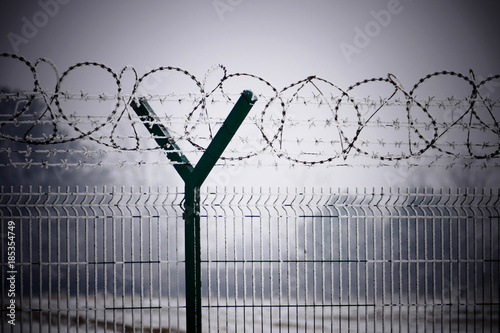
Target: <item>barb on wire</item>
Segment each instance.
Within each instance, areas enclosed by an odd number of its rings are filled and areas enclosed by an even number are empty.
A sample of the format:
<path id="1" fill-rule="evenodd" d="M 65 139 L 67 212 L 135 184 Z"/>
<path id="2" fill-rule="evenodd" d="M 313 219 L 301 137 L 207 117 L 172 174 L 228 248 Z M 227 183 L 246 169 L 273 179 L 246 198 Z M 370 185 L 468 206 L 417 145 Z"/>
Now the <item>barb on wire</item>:
<path id="1" fill-rule="evenodd" d="M 213 137 L 214 129 L 223 122 L 225 114 L 215 111 L 217 105 L 232 103 L 239 94 L 233 92 L 233 87 L 245 82 L 258 85 L 262 91 L 254 91 L 259 97 L 257 114 L 251 115 L 246 122 L 247 131 L 235 139 L 242 149 L 234 145 L 221 160 L 238 162 L 257 156 L 273 156 L 292 164 L 314 165 L 319 164 L 344 165 L 349 159 L 364 158 L 360 165 L 393 164 L 408 160 L 409 165 L 428 163 L 427 159 L 463 159 L 483 161 L 481 166 L 500 156 L 500 128 L 497 117 L 500 100 L 490 95 L 495 92 L 491 87 L 500 76 L 496 75 L 478 79 L 471 70 L 468 76 L 450 71 L 435 72 L 421 78 L 408 91 L 395 75 L 358 81 L 345 89 L 319 76 L 310 76 L 279 89 L 262 77 L 247 73 L 229 73 L 223 65 L 217 65 L 210 69 L 202 80 L 185 70 L 177 67 L 161 66 L 150 70 L 141 76 L 133 67 L 127 66 L 117 72 L 104 64 L 95 62 L 78 63 L 61 72 L 50 60 L 42 58 L 32 62 L 16 54 L 0 53 L 0 61 L 13 61 L 25 68 L 30 74 L 32 90 L 13 91 L 3 88 L 0 92 L 0 140 L 26 145 L 39 154 L 48 151 L 50 146 L 78 141 L 84 139 L 92 141 L 108 152 L 150 152 L 159 150 L 145 133 L 141 122 L 128 107 L 133 100 L 143 99 L 185 111 L 160 114 L 161 121 L 172 128 L 176 141 L 186 143 L 185 150 L 201 154 Z M 113 87 L 114 93 L 75 91 L 67 88 L 67 82 L 79 71 L 87 69 L 100 72 L 109 77 Z M 166 91 L 159 95 L 150 85 L 160 82 L 158 75 L 165 77 L 172 74 L 181 75 L 196 91 Z M 462 89 L 455 94 L 436 97 L 435 80 L 451 80 L 453 87 L 461 85 Z M 42 64 L 48 65 L 54 72 L 56 83 L 52 90 L 41 84 L 39 69 Z M 83 111 L 70 102 L 98 103 L 99 107 L 95 112 Z M 0 147 L 0 154 L 8 154 L 9 158 L 27 149 L 10 150 Z M 55 165 L 74 166 L 77 162 L 64 162 L 45 162 L 44 167 Z M 10 161 L 10 165 L 27 164 L 26 160 Z M 69 152 L 63 149 L 56 149 L 55 155 Z M 84 152 L 84 157 L 95 156 L 96 149 L 94 153 Z M 36 160 L 29 165 L 44 164 Z M 450 163 L 441 163 L 448 168 Z"/>

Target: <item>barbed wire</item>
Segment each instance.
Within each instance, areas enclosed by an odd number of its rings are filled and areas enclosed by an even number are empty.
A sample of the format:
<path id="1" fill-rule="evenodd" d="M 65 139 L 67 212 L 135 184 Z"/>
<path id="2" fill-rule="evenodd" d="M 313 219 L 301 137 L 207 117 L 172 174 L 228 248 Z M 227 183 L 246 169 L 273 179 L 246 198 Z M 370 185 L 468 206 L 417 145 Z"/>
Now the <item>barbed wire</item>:
<path id="1" fill-rule="evenodd" d="M 500 78 L 499 74 L 478 80 L 472 70 L 467 75 L 450 71 L 435 72 L 422 77 L 409 89 L 405 89 L 395 75 L 362 80 L 343 89 L 332 82 L 317 76 L 310 76 L 278 89 L 261 76 L 245 73 L 229 74 L 223 65 L 213 66 L 201 81 L 184 69 L 170 66 L 160 66 L 140 76 L 134 67 L 127 66 L 117 72 L 104 64 L 96 62 L 77 63 L 61 73 L 50 60 L 42 58 L 32 62 L 16 54 L 0 53 L 0 60 L 16 62 L 30 73 L 32 90 L 12 91 L 4 87 L 0 93 L 0 102 L 3 106 L 0 116 L 0 141 L 29 147 L 13 148 L 6 144 L 0 147 L 0 155 L 5 157 L 0 166 L 74 167 L 108 165 L 138 165 L 157 162 L 132 161 L 106 162 L 104 158 L 114 152 L 156 152 L 160 150 L 130 106 L 131 101 L 146 100 L 155 104 L 160 120 L 172 133 L 184 153 L 201 155 L 211 141 L 216 130 L 225 119 L 224 112 L 217 111 L 213 106 L 232 105 L 240 95 L 232 92 L 230 81 L 249 80 L 263 91 L 254 91 L 259 98 L 253 114 L 247 119 L 222 159 L 226 163 L 242 163 L 257 166 L 282 164 L 275 159 L 287 161 L 290 165 L 341 165 L 376 166 L 389 164 L 398 167 L 401 161 L 408 161 L 407 166 L 433 164 L 448 168 L 455 165 L 488 166 L 494 167 L 499 164 L 493 160 L 500 156 L 500 130 L 497 116 L 500 100 L 495 94 L 495 81 Z M 67 90 L 65 86 L 77 69 L 96 69 L 110 77 L 115 93 L 95 93 Z M 169 92 L 159 94 L 146 83 L 160 73 L 174 73 L 182 76 L 195 88 L 194 92 Z M 438 79 L 452 79 L 454 88 L 461 85 L 460 96 L 438 96 L 439 92 L 429 95 L 427 85 Z M 52 90 L 42 86 L 39 71 L 40 64 L 48 64 L 55 74 L 56 84 Z M 96 102 L 100 106 L 91 112 L 81 110 L 70 102 Z M 61 148 L 61 145 L 84 141 L 91 142 L 101 147 Z M 272 162 L 245 162 L 257 155 L 274 158 Z M 132 73 L 131 91 L 126 92 L 124 86 Z M 222 72 L 221 76 L 208 88 L 216 72 Z M 68 154 L 78 156 L 80 160 L 64 158 Z M 102 156 L 102 161 L 84 161 Z M 53 159 L 39 159 L 44 154 Z M 442 159 L 450 159 L 444 163 L 437 163 Z M 184 112 L 171 112 L 175 108 Z"/>

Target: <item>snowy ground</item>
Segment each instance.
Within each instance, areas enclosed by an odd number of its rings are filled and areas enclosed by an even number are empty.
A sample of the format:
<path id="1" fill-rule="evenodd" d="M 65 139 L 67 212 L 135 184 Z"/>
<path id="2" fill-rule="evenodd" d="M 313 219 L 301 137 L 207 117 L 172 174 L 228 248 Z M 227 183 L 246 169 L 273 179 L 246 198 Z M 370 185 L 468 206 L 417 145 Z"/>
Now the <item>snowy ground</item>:
<path id="1" fill-rule="evenodd" d="M 473 331 L 496 332 L 499 327 L 499 307 L 467 306 L 432 305 L 415 307 L 403 306 L 379 306 L 375 307 L 355 306 L 289 307 L 225 307 L 219 303 L 219 307 L 203 308 L 203 328 L 208 332 L 344 332 L 440 332 Z M 151 304 L 136 304 L 137 307 L 142 306 L 143 310 L 129 310 L 104 308 L 94 309 L 85 304 L 85 299 L 74 298 L 64 302 L 49 304 L 48 300 L 32 300 L 41 311 L 35 311 L 25 308 L 17 310 L 17 323 L 14 327 L 4 322 L 2 332 L 48 332 L 71 331 L 109 332 L 185 332 L 185 309 L 181 307 L 168 307 L 169 299 L 156 300 Z"/>

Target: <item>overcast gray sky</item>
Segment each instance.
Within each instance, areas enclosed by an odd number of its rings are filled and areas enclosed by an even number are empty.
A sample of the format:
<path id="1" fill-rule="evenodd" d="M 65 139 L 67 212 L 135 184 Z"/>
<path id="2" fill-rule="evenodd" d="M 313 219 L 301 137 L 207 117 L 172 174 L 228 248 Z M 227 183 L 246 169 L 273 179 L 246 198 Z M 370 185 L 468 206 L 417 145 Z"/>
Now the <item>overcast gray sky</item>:
<path id="1" fill-rule="evenodd" d="M 210 67 L 216 64 L 224 64 L 230 72 L 247 72 L 263 77 L 279 89 L 311 75 L 322 77 L 344 88 L 362 79 L 395 74 L 405 87 L 410 87 L 423 76 L 435 71 L 446 70 L 467 73 L 472 68 L 476 75 L 485 78 L 492 74 L 500 73 L 498 38 L 500 23 L 498 16 L 500 6 L 493 1 L 438 1 L 384 0 L 370 1 L 228 0 L 108 1 L 42 0 L 29 2 L 3 1 L 0 5 L 0 52 L 15 52 L 33 61 L 40 57 L 51 58 L 61 71 L 81 61 L 95 61 L 104 63 L 116 71 L 127 65 L 132 65 L 141 73 L 161 65 L 177 66 L 188 70 L 200 79 Z M 387 177 L 398 180 L 393 185 L 434 185 L 434 181 L 420 180 L 422 172 L 384 171 L 385 177 L 370 171 L 323 170 L 310 168 L 302 171 L 286 170 L 272 171 L 277 184 L 285 184 L 293 175 L 298 185 L 353 186 L 375 186 L 387 184 Z M 0 84 L 23 89 L 27 88 L 26 77 L 17 73 L 16 69 L 0 63 L 2 76 Z M 476 170 L 454 176 L 465 185 L 480 184 L 478 174 L 485 175 L 483 183 L 492 184 L 490 179 L 497 179 L 498 171 L 492 170 Z M 432 170 L 435 174 L 447 175 L 444 170 Z"/>
<path id="2" fill-rule="evenodd" d="M 4 1 L 1 6 L 2 51 L 19 53 L 31 59 L 42 57 L 50 58 L 62 69 L 81 61 L 101 61 L 116 69 L 130 64 L 139 69 L 159 64 L 181 66 L 200 76 L 214 64 L 222 63 L 235 72 L 244 71 L 263 76 L 278 86 L 312 75 L 319 75 L 336 82 L 350 84 L 367 77 L 384 75 L 390 71 L 411 85 L 416 78 L 437 70 L 467 71 L 470 67 L 483 76 L 499 72 L 497 33 L 500 24 L 497 17 L 498 5 L 491 1 L 431 1 L 389 0 L 367 1 L 231 0 L 105 1 L 43 0 L 39 2 Z M 381 11 L 391 12 L 391 18 L 380 17 L 386 23 L 365 47 L 359 48 L 361 52 L 346 59 L 340 44 L 345 43 L 355 46 L 356 27 L 364 31 Z M 24 18 L 40 27 L 22 43 L 12 43 L 8 37 L 9 32 L 23 37 Z M 40 12 L 45 11 L 39 3 L 57 4 L 58 8 L 53 5 L 46 21 Z"/>

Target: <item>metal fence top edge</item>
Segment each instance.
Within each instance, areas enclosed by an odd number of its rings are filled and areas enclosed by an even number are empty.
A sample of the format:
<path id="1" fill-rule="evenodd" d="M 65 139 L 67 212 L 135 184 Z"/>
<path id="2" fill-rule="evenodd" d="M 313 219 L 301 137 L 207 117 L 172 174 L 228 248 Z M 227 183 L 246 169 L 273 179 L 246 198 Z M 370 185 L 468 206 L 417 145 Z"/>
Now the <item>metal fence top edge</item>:
<path id="1" fill-rule="evenodd" d="M 479 195 L 483 194 L 492 195 L 500 195 L 500 188 L 496 187 L 486 187 L 482 188 L 476 187 L 401 187 L 349 187 L 345 188 L 335 187 L 298 187 L 276 186 L 201 186 L 201 193 L 204 195 L 223 194 L 248 194 L 257 195 L 261 194 L 266 195 L 270 194 L 277 195 L 320 195 L 324 194 L 343 195 L 418 195 Z M 0 194 L 13 194 L 17 193 L 22 194 L 123 194 L 132 194 L 136 195 L 145 194 L 183 194 L 185 189 L 181 186 L 68 186 L 28 186 L 20 185 L 18 186 L 0 186 Z"/>
<path id="2" fill-rule="evenodd" d="M 500 207 L 500 188 L 384 188 L 348 188 L 344 189 L 327 187 L 203 187 L 201 194 L 201 205 L 205 207 L 212 206 L 235 206 L 262 207 L 285 206 L 326 206 L 365 207 L 369 206 L 402 207 L 420 206 L 433 207 L 459 206 L 464 207 Z M 0 186 L 0 206 L 47 206 L 98 207 L 102 206 L 147 207 L 173 206 L 182 205 L 184 201 L 184 189 L 179 187 L 117 186 L 66 187 L 18 186 L 5 187 Z"/>

